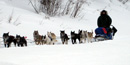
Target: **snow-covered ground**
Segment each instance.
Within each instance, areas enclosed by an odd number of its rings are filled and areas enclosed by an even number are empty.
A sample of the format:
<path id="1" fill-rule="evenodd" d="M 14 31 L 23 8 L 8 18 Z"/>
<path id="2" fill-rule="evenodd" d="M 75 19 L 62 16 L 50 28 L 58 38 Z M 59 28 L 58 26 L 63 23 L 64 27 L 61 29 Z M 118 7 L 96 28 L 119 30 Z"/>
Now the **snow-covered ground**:
<path id="1" fill-rule="evenodd" d="M 82 11 L 78 17 L 76 18 L 70 18 L 70 15 L 58 17 L 50 17 L 50 19 L 45 19 L 45 15 L 43 13 L 39 14 L 36 14 L 34 10 L 28 0 L 0 0 L 0 37 L 2 37 L 3 33 L 10 32 L 10 35 L 14 35 L 18 34 L 22 36 L 27 36 L 27 39 L 32 40 L 33 40 L 33 32 L 34 30 L 38 30 L 41 35 L 45 35 L 48 31 L 54 32 L 56 34 L 58 42 L 54 45 L 35 45 L 34 43 L 30 43 L 30 41 L 28 41 L 28 47 L 13 47 L 13 45 L 9 48 L 4 48 L 3 41 L 2 43 L 2 38 L 0 38 L 0 65 L 130 65 L 130 37 L 129 32 L 130 34 L 130 17 L 130 2 L 125 3 L 127 4 L 121 4 L 123 3 L 116 1 L 118 0 L 87 0 L 87 1 L 83 6 Z M 100 14 L 100 11 L 104 9 L 107 10 L 113 22 L 112 23 L 118 30 L 113 40 L 98 42 L 78 44 L 72 45 L 71 40 L 69 40 L 69 44 L 67 45 L 62 45 L 59 37 L 60 35 L 60 30 L 65 30 L 69 36 L 71 31 L 76 31 L 77 33 L 79 29 L 91 31 L 92 30 L 94 31 L 95 28 L 97 28 L 97 19 Z M 11 23 L 8 23 L 9 18 L 12 12 L 13 12 L 12 19 Z"/>

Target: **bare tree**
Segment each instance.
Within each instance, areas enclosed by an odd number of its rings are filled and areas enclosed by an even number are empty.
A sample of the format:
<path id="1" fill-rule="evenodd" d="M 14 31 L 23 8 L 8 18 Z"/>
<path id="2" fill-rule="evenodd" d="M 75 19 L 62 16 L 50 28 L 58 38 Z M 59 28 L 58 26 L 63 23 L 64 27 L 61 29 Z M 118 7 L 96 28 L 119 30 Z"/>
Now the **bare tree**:
<path id="1" fill-rule="evenodd" d="M 72 0 L 68 0 L 68 2 L 66 4 L 62 13 L 62 15 L 68 15 L 71 10 L 70 5 L 73 3 Z"/>
<path id="2" fill-rule="evenodd" d="M 77 14 L 79 11 L 84 2 L 83 0 L 77 0 L 76 4 L 75 5 L 74 9 L 71 15 L 71 16 L 75 18 L 77 15 Z"/>
<path id="3" fill-rule="evenodd" d="M 84 0 L 76 0 L 76 2 L 75 4 L 73 0 L 69 0 L 67 1 L 65 6 L 61 6 L 63 0 L 35 0 L 35 3 L 34 0 L 30 0 L 30 2 L 32 6 L 37 13 L 42 12 L 49 16 L 64 15 L 71 15 L 72 17 L 76 17 L 82 6 L 84 2 Z M 38 2 L 40 3 L 37 3 Z"/>
<path id="4" fill-rule="evenodd" d="M 40 1 L 41 5 L 40 7 L 42 11 L 43 12 L 49 15 L 50 16 L 54 16 L 59 13 L 58 12 L 58 11 L 60 8 L 62 0 L 42 0 Z"/>
<path id="5" fill-rule="evenodd" d="M 36 12 L 37 13 L 39 14 L 39 12 L 36 6 L 36 3 L 35 6 L 31 0 L 29 0 L 32 6 Z"/>

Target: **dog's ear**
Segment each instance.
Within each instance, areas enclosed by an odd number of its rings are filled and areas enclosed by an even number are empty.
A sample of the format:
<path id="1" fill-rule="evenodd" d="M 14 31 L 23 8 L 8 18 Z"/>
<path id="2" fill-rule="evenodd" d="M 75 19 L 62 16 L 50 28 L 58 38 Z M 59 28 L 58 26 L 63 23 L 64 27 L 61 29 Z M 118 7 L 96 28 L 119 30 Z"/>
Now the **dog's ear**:
<path id="1" fill-rule="evenodd" d="M 93 31 L 92 29 L 92 33 L 93 35 Z"/>
<path id="2" fill-rule="evenodd" d="M 60 32 L 64 32 L 64 30 L 60 30 Z"/>
<path id="3" fill-rule="evenodd" d="M 9 35 L 9 31 L 7 34 Z"/>

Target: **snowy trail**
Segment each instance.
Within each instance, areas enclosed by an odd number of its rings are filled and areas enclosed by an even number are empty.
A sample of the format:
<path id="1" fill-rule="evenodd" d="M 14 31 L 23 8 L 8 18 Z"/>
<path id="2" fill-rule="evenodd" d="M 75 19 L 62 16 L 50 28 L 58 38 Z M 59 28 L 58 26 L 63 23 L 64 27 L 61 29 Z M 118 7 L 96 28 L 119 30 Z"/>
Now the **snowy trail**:
<path id="1" fill-rule="evenodd" d="M 70 18 L 70 16 L 69 15 L 65 16 L 50 17 L 50 19 L 45 19 L 45 14 L 41 13 L 37 15 L 31 5 L 29 5 L 29 1 L 27 0 L 0 0 L 0 37 L 2 37 L 3 33 L 5 33 L 10 32 L 10 36 L 11 35 L 17 36 L 15 35 L 18 34 L 22 36 L 27 36 L 28 42 L 28 46 L 26 47 L 14 47 L 12 43 L 12 47 L 8 48 L 4 48 L 4 46 L 2 38 L 0 38 L 0 65 L 130 65 L 130 37 L 129 32 L 130 34 L 130 29 L 129 31 L 130 25 L 130 14 L 130 7 L 127 7 L 130 5 L 130 1 L 125 4 L 123 4 L 120 2 L 116 0 L 102 0 L 104 1 L 98 0 L 87 0 L 83 6 L 81 12 L 77 18 Z M 100 14 L 100 11 L 104 9 L 107 10 L 109 14 L 113 21 L 112 23 L 118 30 L 114 38 L 114 40 L 103 41 L 99 42 L 87 43 L 79 44 L 77 39 L 77 44 L 73 45 L 70 39 L 68 45 L 63 45 L 59 37 L 60 35 L 60 30 L 65 30 L 65 31 L 69 36 L 71 31 L 76 31 L 77 33 L 79 29 L 84 30 L 90 31 L 92 30 L 94 31 L 97 26 L 97 19 Z M 33 34 L 34 30 L 38 30 L 41 36 L 42 35 L 46 35 L 48 30 L 56 34 L 58 42 L 54 45 L 36 45 L 33 41 Z M 11 15 L 12 10 L 14 10 L 12 21 L 11 23 L 8 23 L 9 16 Z M 18 16 L 20 18 L 17 20 Z"/>

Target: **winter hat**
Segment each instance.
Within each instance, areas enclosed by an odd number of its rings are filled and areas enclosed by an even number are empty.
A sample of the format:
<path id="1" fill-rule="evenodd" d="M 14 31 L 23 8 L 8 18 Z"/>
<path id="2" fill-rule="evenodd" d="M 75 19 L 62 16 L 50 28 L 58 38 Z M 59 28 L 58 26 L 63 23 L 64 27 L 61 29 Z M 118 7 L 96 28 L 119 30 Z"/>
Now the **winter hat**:
<path id="1" fill-rule="evenodd" d="M 105 13 L 107 16 L 107 11 L 106 10 L 102 10 L 100 14 L 101 14 L 101 15 Z"/>

